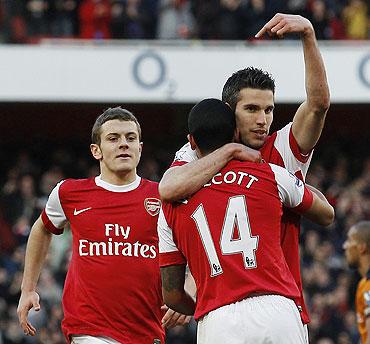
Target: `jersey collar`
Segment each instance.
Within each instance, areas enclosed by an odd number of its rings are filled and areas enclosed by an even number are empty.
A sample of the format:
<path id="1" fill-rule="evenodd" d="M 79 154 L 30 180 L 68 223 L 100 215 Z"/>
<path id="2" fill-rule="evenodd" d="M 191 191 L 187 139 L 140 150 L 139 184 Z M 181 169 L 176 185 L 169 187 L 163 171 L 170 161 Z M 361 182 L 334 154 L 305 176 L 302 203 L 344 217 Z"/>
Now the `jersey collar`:
<path id="1" fill-rule="evenodd" d="M 101 187 L 106 190 L 113 192 L 126 192 L 131 191 L 137 188 L 139 185 L 141 181 L 141 176 L 140 178 L 137 174 L 136 178 L 132 183 L 124 185 L 117 185 L 111 184 L 102 180 L 100 175 L 95 177 L 95 182 L 97 186 Z"/>

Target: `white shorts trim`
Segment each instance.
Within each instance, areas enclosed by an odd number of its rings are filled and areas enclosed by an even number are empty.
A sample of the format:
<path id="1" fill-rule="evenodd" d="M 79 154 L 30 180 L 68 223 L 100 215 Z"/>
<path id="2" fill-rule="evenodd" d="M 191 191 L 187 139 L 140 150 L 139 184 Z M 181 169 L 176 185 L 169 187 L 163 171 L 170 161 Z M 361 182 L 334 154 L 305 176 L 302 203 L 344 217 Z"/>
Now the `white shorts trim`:
<path id="1" fill-rule="evenodd" d="M 120 343 L 113 339 L 109 337 L 100 336 L 80 335 L 72 335 L 71 338 L 71 344 L 120 344 Z"/>
<path id="2" fill-rule="evenodd" d="M 294 302 L 290 299 L 277 295 L 265 295 L 255 297 L 247 298 L 239 302 L 224 306 L 210 312 L 201 319 L 198 323 L 197 344 L 263 344 L 267 343 L 272 344 L 305 344 L 307 343 L 304 329 L 299 312 Z"/>
<path id="3" fill-rule="evenodd" d="M 305 343 L 308 344 L 309 344 L 309 335 L 308 328 L 308 324 L 304 324 L 304 329 L 305 339 Z"/>

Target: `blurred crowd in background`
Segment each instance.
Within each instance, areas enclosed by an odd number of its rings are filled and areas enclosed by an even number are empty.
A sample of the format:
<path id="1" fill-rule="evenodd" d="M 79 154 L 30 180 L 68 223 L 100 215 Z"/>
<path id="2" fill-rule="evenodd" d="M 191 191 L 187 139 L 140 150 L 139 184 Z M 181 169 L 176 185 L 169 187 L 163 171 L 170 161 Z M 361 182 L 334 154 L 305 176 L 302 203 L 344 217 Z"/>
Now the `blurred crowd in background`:
<path id="1" fill-rule="evenodd" d="M 59 344 L 64 342 L 60 329 L 62 314 L 60 302 L 64 279 L 71 251 L 70 234 L 68 230 L 61 236 L 54 236 L 46 265 L 42 272 L 38 286 L 42 308 L 39 313 L 31 313 L 30 318 L 38 330 L 38 336 L 34 338 L 24 336 L 18 323 L 16 309 L 19 297 L 26 243 L 32 224 L 39 215 L 45 204 L 48 195 L 57 182 L 68 177 L 82 177 L 93 176 L 98 173 L 98 166 L 85 152 L 69 144 L 68 148 L 49 146 L 47 154 L 36 146 L 16 151 L 6 150 L 0 151 L 3 163 L 0 170 L 0 344 L 34 343 L 41 344 Z M 353 302 L 355 288 L 358 278 L 355 273 L 348 270 L 343 253 L 342 245 L 349 227 L 359 220 L 370 219 L 370 157 L 366 147 L 361 148 L 348 145 L 346 150 L 332 142 L 315 153 L 308 177 L 308 182 L 322 190 L 336 209 L 336 221 L 330 228 L 323 228 L 304 220 L 301 236 L 301 258 L 303 282 L 311 317 L 310 330 L 311 344 L 342 344 L 359 343 Z M 176 147 L 171 150 L 164 147 L 152 149 L 148 155 L 144 155 L 139 166 L 139 175 L 154 180 L 158 180 L 171 161 Z M 187 327 L 178 327 L 168 332 L 167 344 L 186 344 L 195 343 L 196 326 L 194 322 Z"/>
<path id="2" fill-rule="evenodd" d="M 251 40 L 263 25 L 277 12 L 299 14 L 310 19 L 320 40 L 364 40 L 369 38 L 369 26 L 370 0 L 364 0 L 21 0 L 0 0 L 0 43 L 37 43 L 46 38 L 75 38 L 101 40 L 106 39 L 195 39 L 218 40 Z"/>

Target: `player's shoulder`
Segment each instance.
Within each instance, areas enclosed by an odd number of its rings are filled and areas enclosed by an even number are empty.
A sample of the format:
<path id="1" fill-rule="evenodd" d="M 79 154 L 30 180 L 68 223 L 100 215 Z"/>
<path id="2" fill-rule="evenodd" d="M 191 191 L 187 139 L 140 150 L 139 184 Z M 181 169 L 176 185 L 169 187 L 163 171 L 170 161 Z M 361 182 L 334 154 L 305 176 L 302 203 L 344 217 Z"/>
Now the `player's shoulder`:
<path id="1" fill-rule="evenodd" d="M 138 189 L 141 191 L 148 192 L 158 195 L 159 198 L 158 186 L 159 184 L 158 182 L 149 180 L 150 179 L 141 178 L 140 184 Z"/>
<path id="2" fill-rule="evenodd" d="M 370 291 L 370 271 L 369 271 L 366 276 L 361 279 L 359 283 L 359 287 L 362 288 L 363 291 Z"/>
<path id="3" fill-rule="evenodd" d="M 359 282 L 357 290 L 356 297 L 357 302 L 362 302 L 360 301 L 364 298 L 368 299 L 370 304 L 370 278 L 369 280 L 366 276 L 359 281 Z"/>
<path id="4" fill-rule="evenodd" d="M 180 162 L 190 162 L 198 159 L 195 151 L 191 148 L 191 146 L 189 142 L 188 142 L 185 144 L 176 152 L 173 164 Z"/>
<path id="5" fill-rule="evenodd" d="M 78 191 L 91 188 L 91 187 L 95 185 L 94 178 L 89 178 L 79 179 L 67 178 L 69 179 L 62 180 L 59 184 L 58 182 L 60 190 L 67 191 Z"/>
<path id="6" fill-rule="evenodd" d="M 269 162 L 253 162 L 236 160 L 232 160 L 224 167 L 223 171 L 227 173 L 227 170 L 240 170 L 240 172 L 247 172 L 247 173 L 252 171 L 256 174 L 272 173 L 272 170 Z"/>
<path id="7" fill-rule="evenodd" d="M 262 149 L 269 146 L 269 145 L 273 145 L 279 142 L 284 144 L 289 145 L 289 136 L 291 131 L 292 123 L 293 122 L 290 122 L 287 124 L 282 128 L 272 133 L 272 134 L 268 136 L 262 148 Z"/>

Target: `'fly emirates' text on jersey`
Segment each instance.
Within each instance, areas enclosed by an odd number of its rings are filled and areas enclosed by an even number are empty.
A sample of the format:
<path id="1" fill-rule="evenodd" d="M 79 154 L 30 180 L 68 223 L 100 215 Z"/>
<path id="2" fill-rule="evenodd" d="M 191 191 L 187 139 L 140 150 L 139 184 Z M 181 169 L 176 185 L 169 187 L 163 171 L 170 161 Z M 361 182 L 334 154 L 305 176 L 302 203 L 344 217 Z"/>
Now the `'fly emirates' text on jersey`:
<path id="1" fill-rule="evenodd" d="M 58 184 L 52 192 L 42 215 L 42 220 L 49 231 L 55 234 L 61 234 L 66 223 L 70 223 L 73 240 L 72 256 L 65 283 L 63 297 L 64 318 L 62 322 L 62 328 L 66 338 L 73 334 L 78 334 L 109 337 L 126 344 L 152 344 L 156 338 L 164 344 L 164 333 L 160 323 L 163 313 L 160 309 L 162 302 L 158 250 L 157 222 L 160 205 L 157 184 L 137 177 L 130 185 L 117 186 L 106 183 L 98 177 L 88 179 L 74 180 L 68 179 Z"/>
<path id="2" fill-rule="evenodd" d="M 267 138 L 263 146 L 260 150 L 263 159 L 267 162 L 275 164 L 284 167 L 299 178 L 304 181 L 305 177 L 307 173 L 312 156 L 312 152 L 306 155 L 301 154 L 299 147 L 292 133 L 292 123 L 289 123 L 283 128 L 274 133 Z M 301 312 L 301 318 L 304 323 L 309 323 L 309 317 L 307 309 L 304 302 L 300 269 L 299 245 L 300 223 L 300 216 L 284 207 L 284 211 L 281 226 L 281 244 L 287 263 L 292 274 L 300 291 L 300 296 L 295 301 Z M 189 143 L 183 146 L 176 154 L 174 161 L 171 166 L 179 166 L 197 159 L 196 153 L 191 148 Z"/>
<path id="3" fill-rule="evenodd" d="M 197 303 L 195 315 L 196 319 L 219 307 L 239 301 L 250 296 L 268 294 L 277 294 L 296 300 L 300 292 L 288 267 L 283 254 L 280 242 L 281 229 L 282 204 L 302 213 L 312 205 L 313 194 L 305 187 L 304 183 L 286 170 L 276 165 L 231 161 L 200 190 L 183 203 L 173 204 L 163 204 L 158 223 L 160 266 L 188 264 L 197 286 Z"/>

